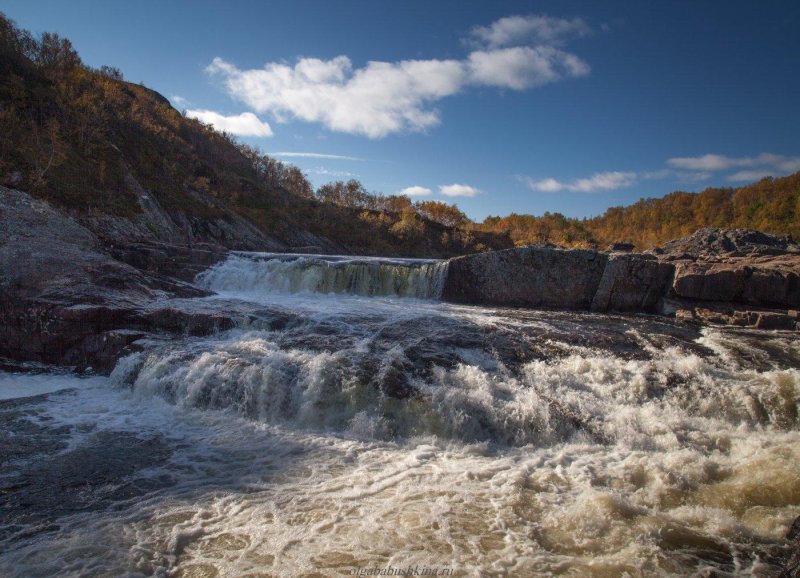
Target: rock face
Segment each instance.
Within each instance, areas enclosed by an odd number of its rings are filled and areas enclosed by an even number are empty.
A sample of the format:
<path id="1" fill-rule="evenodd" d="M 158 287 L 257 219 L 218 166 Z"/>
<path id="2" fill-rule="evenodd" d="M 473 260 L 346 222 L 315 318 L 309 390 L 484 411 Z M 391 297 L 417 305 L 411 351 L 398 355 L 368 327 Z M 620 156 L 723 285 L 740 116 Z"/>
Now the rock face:
<path id="1" fill-rule="evenodd" d="M 800 256 L 793 259 L 775 260 L 767 262 L 749 261 L 733 261 L 717 263 L 684 261 L 677 263 L 674 286 L 674 293 L 677 297 L 692 300 L 738 303 L 763 307 L 788 308 L 800 308 L 800 267 Z"/>
<path id="2" fill-rule="evenodd" d="M 703 228 L 686 237 L 669 242 L 653 251 L 662 258 L 667 259 L 715 260 L 723 256 L 739 256 L 796 255 L 800 255 L 800 245 L 787 236 L 778 237 L 758 231 L 743 229 L 733 229 Z"/>
<path id="3" fill-rule="evenodd" d="M 120 217 L 107 214 L 94 215 L 88 214 L 74 215 L 75 220 L 99 238 L 104 244 L 119 249 L 122 253 L 139 251 L 142 247 L 155 245 L 159 246 L 190 247 L 204 246 L 238 250 L 288 252 L 292 247 L 313 245 L 319 248 L 318 252 L 345 254 L 349 253 L 346 247 L 315 235 L 308 231 L 292 228 L 287 225 L 279 226 L 281 240 L 266 233 L 214 197 L 199 191 L 187 190 L 187 194 L 199 205 L 206 207 L 211 216 L 190 216 L 180 211 L 167 211 L 160 205 L 155 197 L 146 191 L 132 175 L 128 174 L 125 179 L 126 189 L 136 195 L 141 213 L 131 217 Z"/>
<path id="4" fill-rule="evenodd" d="M 653 256 L 637 254 L 612 254 L 608 258 L 600 283 L 591 303 L 591 310 L 599 312 L 615 311 L 624 312 L 641 312 L 654 313 L 658 312 L 661 300 L 669 290 L 675 269 L 671 263 L 660 262 Z"/>
<path id="5" fill-rule="evenodd" d="M 591 250 L 568 250 L 546 246 L 532 246 L 509 250 L 465 256 L 450 260 L 442 297 L 446 301 L 464 303 L 568 309 L 581 310 L 635 312 L 657 312 L 661 299 L 669 289 L 674 269 L 673 264 L 660 262 L 650 255 L 616 253 L 611 255 Z"/>
<path id="6" fill-rule="evenodd" d="M 233 325 L 233 321 L 216 319 L 213 313 L 170 314 L 174 305 L 156 305 L 172 298 L 206 296 L 208 292 L 183 281 L 159 273 L 158 268 L 166 269 L 166 261 L 158 266 L 137 268 L 115 259 L 105 251 L 104 242 L 74 219 L 19 191 L 0 188 L 0 357 L 108 370 L 122 350 L 133 342 L 154 332 L 160 334 L 179 332 L 206 333 Z M 220 257 L 219 251 L 198 252 L 193 248 L 183 260 L 189 264 Z M 173 259 L 171 265 L 174 276 L 189 278 L 194 269 Z"/>
<path id="7" fill-rule="evenodd" d="M 765 329 L 796 329 L 798 320 L 796 312 L 800 307 L 800 247 L 788 237 L 777 237 L 754 231 L 714 229 L 702 229 L 690 237 L 674 241 L 648 254 L 629 253 L 616 249 L 610 253 L 582 250 L 566 250 L 551 246 L 534 246 L 461 257 L 450 260 L 443 293 L 444 300 L 462 303 L 571 309 L 588 309 L 599 312 L 640 312 L 665 314 L 705 323 L 728 324 Z"/>
<path id="8" fill-rule="evenodd" d="M 607 255 L 593 250 L 567 250 L 549 247 L 532 246 L 458 257 L 450 260 L 442 295 L 443 300 L 454 302 L 491 305 L 577 309 L 589 309 L 606 267 Z"/>

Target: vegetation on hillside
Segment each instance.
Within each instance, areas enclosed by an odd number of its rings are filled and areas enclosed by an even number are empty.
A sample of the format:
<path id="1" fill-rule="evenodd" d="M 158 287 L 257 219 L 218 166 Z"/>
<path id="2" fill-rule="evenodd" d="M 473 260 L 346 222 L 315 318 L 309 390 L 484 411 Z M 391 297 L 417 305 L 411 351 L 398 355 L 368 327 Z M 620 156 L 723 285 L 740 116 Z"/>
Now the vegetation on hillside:
<path id="1" fill-rule="evenodd" d="M 573 219 L 554 212 L 538 216 L 513 214 L 472 223 L 456 205 L 437 201 L 412 202 L 409 197 L 368 192 L 358 180 L 325 184 L 315 191 L 303 172 L 175 110 L 165 98 L 146 87 L 126 82 L 118 69 L 107 66 L 95 69 L 85 66 L 68 40 L 47 32 L 37 39 L 0 14 L 0 182 L 80 213 L 103 213 L 126 217 L 140 212 L 135 185 L 140 184 L 167 210 L 205 219 L 221 215 L 220 206 L 229 207 L 277 238 L 292 227 L 326 237 L 359 253 L 418 256 L 447 256 L 506 247 L 548 242 L 571 247 L 604 246 L 612 242 L 631 242 L 643 250 L 707 226 L 752 228 L 775 234 L 790 234 L 800 239 L 800 173 L 739 188 L 712 188 L 699 193 L 676 192 L 659 199 L 644 199 L 628 207 L 614 207 L 594 219 Z"/>
<path id="2" fill-rule="evenodd" d="M 76 212 L 133 216 L 140 211 L 134 184 L 139 183 L 169 212 L 181 212 L 193 217 L 210 218 L 221 216 L 220 205 L 234 210 L 279 240 L 290 229 L 310 231 L 362 253 L 419 256 L 447 256 L 510 246 L 506 236 L 455 228 L 465 219 L 451 219 L 444 207 L 414 205 L 406 198 L 368 194 L 358 182 L 334 183 L 315 191 L 301 170 L 271 158 L 200 121 L 183 116 L 161 95 L 143 86 L 125 82 L 119 70 L 106 66 L 96 70 L 84 65 L 69 41 L 49 32 L 35 38 L 0 14 L 0 149 L 0 184 L 14 187 Z M 337 199 L 326 197 L 328 191 L 344 188 L 354 193 Z M 214 203 L 202 202 L 201 198 L 214 199 Z M 462 215 L 455 207 L 448 211 Z"/>
<path id="3" fill-rule="evenodd" d="M 688 235 L 702 227 L 730 227 L 754 229 L 778 235 L 791 235 L 796 239 L 800 238 L 800 172 L 783 178 L 765 178 L 756 183 L 738 188 L 709 188 L 699 193 L 675 192 L 658 199 L 644 199 L 627 207 L 611 207 L 603 215 L 590 219 L 569 219 L 558 213 L 539 216 L 513 214 L 506 217 L 489 217 L 479 224 L 474 225 L 477 230 L 508 234 L 516 245 L 549 242 L 570 247 L 606 246 L 614 242 L 628 242 L 643 250 L 660 245 L 670 240 Z"/>

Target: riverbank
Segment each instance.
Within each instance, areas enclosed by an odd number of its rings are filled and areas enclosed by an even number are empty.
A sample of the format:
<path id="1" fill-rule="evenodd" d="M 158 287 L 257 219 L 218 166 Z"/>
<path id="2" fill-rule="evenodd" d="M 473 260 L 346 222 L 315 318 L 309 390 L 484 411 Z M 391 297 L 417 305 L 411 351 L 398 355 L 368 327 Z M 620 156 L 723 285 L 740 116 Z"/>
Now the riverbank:
<path id="1" fill-rule="evenodd" d="M 36 362 L 109 373 L 119 356 L 138 347 L 137 342 L 183 335 L 207 335 L 237 326 L 254 315 L 247 305 L 224 313 L 210 310 L 193 298 L 209 296 L 211 292 L 192 283 L 198 273 L 230 257 L 230 248 L 218 244 L 128 241 L 117 223 L 118 236 L 98 236 L 72 217 L 18 191 L 0 188 L 0 261 L 3 273 L 0 282 L 0 356 L 18 362 Z M 764 329 L 796 330 L 800 305 L 800 250 L 794 242 L 754 232 L 701 230 L 691 237 L 670 244 L 648 255 L 620 251 L 568 250 L 550 246 L 534 246 L 464 256 L 449 260 L 442 270 L 441 293 L 430 297 L 466 304 L 612 312 L 657 314 L 695 323 L 723 324 Z"/>

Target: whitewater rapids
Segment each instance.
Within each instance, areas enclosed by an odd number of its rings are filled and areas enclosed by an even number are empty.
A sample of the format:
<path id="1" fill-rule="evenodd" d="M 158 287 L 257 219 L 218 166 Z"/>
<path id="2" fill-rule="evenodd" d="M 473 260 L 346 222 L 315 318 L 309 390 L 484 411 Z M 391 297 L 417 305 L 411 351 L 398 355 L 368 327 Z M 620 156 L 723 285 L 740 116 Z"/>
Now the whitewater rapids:
<path id="1" fill-rule="evenodd" d="M 0 374 L 0 428 L 10 449 L 0 451 L 0 576 L 348 576 L 364 569 L 430 568 L 455 576 L 736 576 L 773 576 L 787 555 L 783 534 L 800 511 L 800 348 L 792 333 L 697 328 L 656 318 L 480 308 L 438 303 L 445 266 L 441 262 L 239 254 L 201 274 L 197 282 L 219 293 L 202 304 L 225 310 L 249 304 L 239 327 L 210 337 L 151 343 L 120 361 L 110 378 L 63 375 Z M 95 472 L 98 482 L 53 491 L 41 480 L 70 478 L 72 462 Z"/>

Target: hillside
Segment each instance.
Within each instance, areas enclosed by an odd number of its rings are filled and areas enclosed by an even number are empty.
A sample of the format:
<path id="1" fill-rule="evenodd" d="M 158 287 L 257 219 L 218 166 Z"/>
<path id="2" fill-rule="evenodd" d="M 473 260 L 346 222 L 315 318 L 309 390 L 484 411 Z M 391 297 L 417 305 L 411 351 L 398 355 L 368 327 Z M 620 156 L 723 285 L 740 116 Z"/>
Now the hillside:
<path id="1" fill-rule="evenodd" d="M 161 95 L 145 87 L 124 81 L 119 70 L 104 66 L 98 71 L 85 66 L 69 41 L 47 32 L 37 40 L 0 14 L 0 185 L 22 190 L 69 211 L 100 237 L 116 241 L 122 236 L 127 241 L 212 242 L 239 249 L 292 250 L 442 257 L 511 245 L 506 236 L 460 230 L 425 218 L 416 212 L 392 212 L 340 206 L 318 201 L 301 172 L 277 162 L 196 120 L 184 117 Z"/>
<path id="2" fill-rule="evenodd" d="M 516 245 L 549 242 L 570 247 L 606 246 L 615 242 L 633 243 L 637 249 L 644 250 L 690 234 L 699 229 L 707 227 L 753 229 L 777 235 L 789 235 L 800 239 L 800 172 L 783 178 L 766 178 L 756 183 L 738 188 L 709 188 L 700 193 L 674 192 L 657 199 L 643 199 L 627 207 L 611 207 L 601 216 L 585 220 L 567 218 L 558 213 L 539 216 L 513 214 L 505 217 L 490 217 L 474 227 L 480 231 L 508 234 Z"/>
<path id="3" fill-rule="evenodd" d="M 607 242 L 620 241 L 633 242 L 638 248 L 646 249 L 689 234 L 703 227 L 720 227 L 753 229 L 777 235 L 790 235 L 796 239 L 800 238 L 800 173 L 780 178 L 766 178 L 756 183 L 738 188 L 709 188 L 700 193 L 675 192 L 659 199 L 645 199 L 627 207 L 613 207 L 601 216 L 584 222 L 585 227 L 596 238 Z"/>

